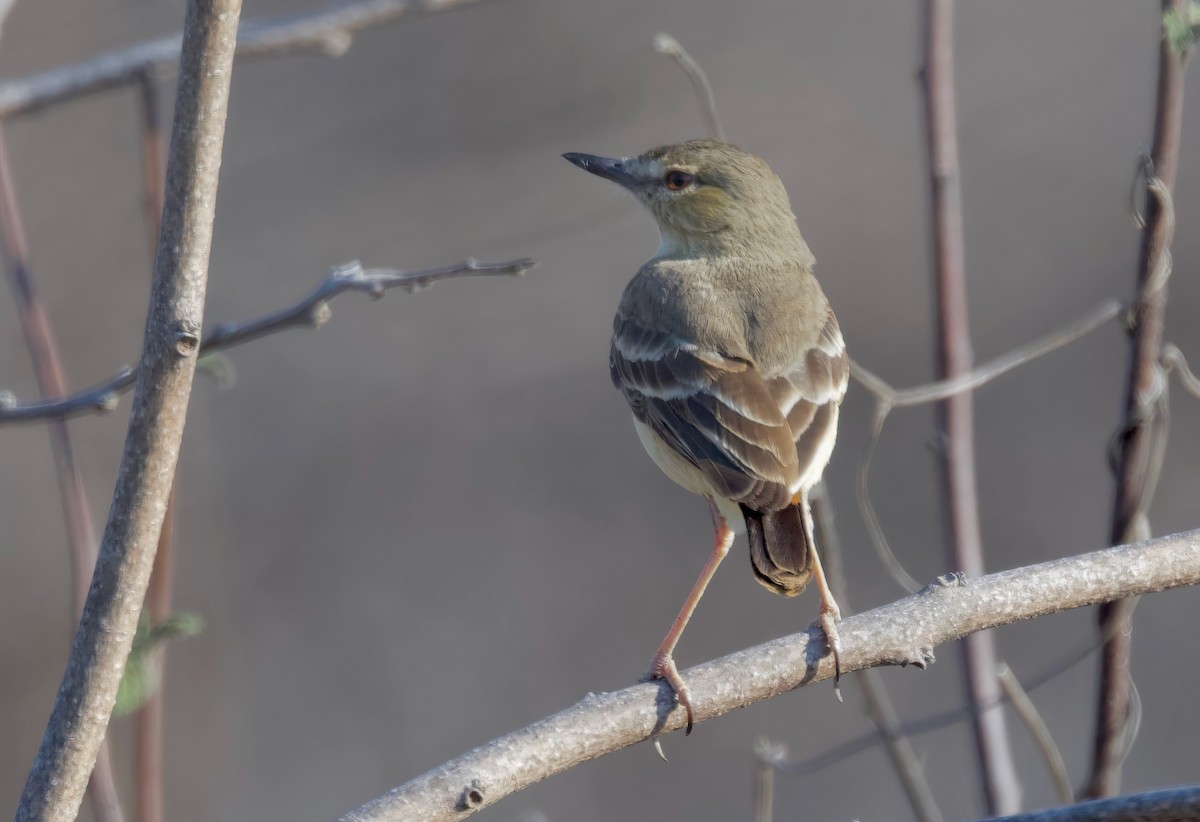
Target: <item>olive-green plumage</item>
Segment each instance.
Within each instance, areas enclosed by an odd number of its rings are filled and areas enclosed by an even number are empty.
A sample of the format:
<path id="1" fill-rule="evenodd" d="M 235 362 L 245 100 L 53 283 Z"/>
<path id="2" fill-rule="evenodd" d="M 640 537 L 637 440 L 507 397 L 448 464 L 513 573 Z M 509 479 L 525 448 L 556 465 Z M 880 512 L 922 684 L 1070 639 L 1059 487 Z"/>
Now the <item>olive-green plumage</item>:
<path id="1" fill-rule="evenodd" d="M 822 623 L 836 650 L 835 608 L 813 545 L 807 493 L 819 480 L 834 446 L 839 406 L 848 385 L 848 360 L 838 323 L 812 271 L 814 259 L 798 229 L 783 183 L 764 161 L 734 145 L 713 140 L 695 140 L 620 159 L 578 154 L 563 155 L 570 161 L 629 190 L 653 214 L 661 235 L 660 249 L 628 283 L 617 308 L 610 358 L 612 379 L 631 407 L 643 445 L 671 480 L 710 500 L 718 544 L 678 623 L 661 648 L 651 671 L 682 687 L 670 655 L 682 627 L 737 528 L 745 521 L 754 575 L 766 588 L 789 597 L 799 593 L 814 575 L 822 592 Z"/>

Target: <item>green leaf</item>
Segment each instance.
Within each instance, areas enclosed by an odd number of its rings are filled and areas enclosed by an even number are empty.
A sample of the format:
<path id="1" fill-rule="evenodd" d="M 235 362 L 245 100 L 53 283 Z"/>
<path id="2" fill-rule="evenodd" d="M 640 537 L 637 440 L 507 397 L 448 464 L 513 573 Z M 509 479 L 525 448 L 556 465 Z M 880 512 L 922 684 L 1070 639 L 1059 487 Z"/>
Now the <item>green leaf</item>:
<path id="1" fill-rule="evenodd" d="M 202 355 L 197 362 L 197 369 L 212 379 L 219 389 L 224 390 L 230 389 L 235 385 L 237 377 L 236 367 L 231 359 L 222 352 L 218 351 Z"/>
<path id="2" fill-rule="evenodd" d="M 1163 25 L 1164 37 L 1172 49 L 1177 53 L 1184 53 L 1191 47 L 1200 31 L 1200 3 L 1195 0 L 1191 0 L 1182 14 L 1170 11 L 1163 14 Z"/>
<path id="3" fill-rule="evenodd" d="M 113 715 L 121 716 L 134 712 L 143 705 L 157 692 L 161 679 L 159 659 L 155 651 L 162 643 L 178 638 L 196 635 L 202 630 L 203 622 L 199 615 L 185 612 L 172 615 L 159 624 L 151 626 L 144 611 L 134 637 L 132 649 L 120 682 Z"/>

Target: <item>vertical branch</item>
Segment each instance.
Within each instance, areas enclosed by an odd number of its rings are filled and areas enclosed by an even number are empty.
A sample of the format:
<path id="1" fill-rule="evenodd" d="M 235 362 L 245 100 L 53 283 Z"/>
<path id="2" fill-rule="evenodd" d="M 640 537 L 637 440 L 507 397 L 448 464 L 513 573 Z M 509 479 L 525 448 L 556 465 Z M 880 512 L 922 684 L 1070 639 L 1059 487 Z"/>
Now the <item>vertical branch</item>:
<path id="1" fill-rule="evenodd" d="M 938 309 L 938 354 L 940 379 L 951 379 L 971 373 L 972 367 L 965 274 L 965 258 L 955 102 L 953 35 L 954 0 L 926 0 L 926 58 L 923 72 L 932 188 L 933 233 Z M 985 799 L 989 814 L 1010 814 L 1019 809 L 1020 790 L 1001 708 L 994 638 L 989 632 L 965 637 L 963 650 L 968 700 L 974 711 L 973 728 L 981 766 Z M 973 393 L 964 391 L 947 399 L 940 409 L 944 435 L 942 468 L 947 504 L 953 567 L 974 578 L 985 574 L 974 465 Z"/>
<path id="2" fill-rule="evenodd" d="M 135 734 L 134 764 L 135 768 L 136 822 L 161 822 L 164 818 L 164 794 L 163 691 L 165 684 L 165 658 L 167 643 L 160 643 L 153 651 L 152 665 L 157 672 L 158 686 L 134 716 Z M 143 181 L 143 207 L 152 265 L 158 238 L 164 198 L 164 145 L 157 86 L 151 73 L 144 71 L 139 80 L 139 106 L 141 118 L 141 146 Z M 176 499 L 175 486 L 173 482 L 159 538 L 144 609 L 151 625 L 161 625 L 170 615 L 171 608 Z"/>
<path id="3" fill-rule="evenodd" d="M 0 243 L 41 395 L 47 399 L 67 396 L 66 381 L 48 316 L 38 296 L 29 266 L 28 242 L 16 197 L 4 135 L 0 129 Z M 96 539 L 91 508 L 66 421 L 56 420 L 47 423 L 66 529 L 71 584 L 70 623 L 73 627 L 79 620 L 96 559 Z M 101 744 L 88 789 L 94 815 L 102 822 L 121 822 L 123 816 L 112 770 L 107 741 Z"/>
<path id="4" fill-rule="evenodd" d="M 52 712 L 18 807 L 16 822 L 68 822 L 75 818 L 114 705 L 123 667 L 129 654 L 147 587 L 179 450 L 199 345 L 216 197 L 240 0 L 190 0 L 186 16 L 162 225 L 142 353 L 123 456 L 103 541 L 81 621 Z"/>
<path id="5" fill-rule="evenodd" d="M 1147 179 L 1149 190 L 1139 260 L 1136 297 L 1131 313 L 1131 354 L 1122 429 L 1118 441 L 1116 486 L 1111 527 L 1111 543 L 1122 544 L 1150 537 L 1148 510 L 1157 480 L 1166 438 L 1166 378 L 1161 366 L 1167 293 L 1166 281 L 1170 271 L 1170 246 L 1174 223 L 1171 199 L 1178 167 L 1182 123 L 1184 76 L 1189 52 L 1164 36 L 1161 40 L 1152 154 Z M 1113 796 L 1119 791 L 1121 765 L 1127 750 L 1124 741 L 1131 700 L 1131 636 L 1129 625 L 1136 599 L 1108 603 L 1100 608 L 1101 631 L 1107 638 L 1102 651 L 1096 728 L 1091 774 L 1086 792 L 1087 797 Z M 1182 17 L 1187 9 L 1187 0 L 1162 0 L 1164 20 L 1172 14 Z"/>

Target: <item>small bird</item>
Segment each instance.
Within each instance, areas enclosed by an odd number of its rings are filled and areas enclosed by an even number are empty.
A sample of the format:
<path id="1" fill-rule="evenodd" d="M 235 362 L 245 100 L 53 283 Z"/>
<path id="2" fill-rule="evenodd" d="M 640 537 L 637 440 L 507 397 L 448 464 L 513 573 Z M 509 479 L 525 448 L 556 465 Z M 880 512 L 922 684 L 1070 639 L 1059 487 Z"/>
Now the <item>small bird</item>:
<path id="1" fill-rule="evenodd" d="M 695 584 L 654 657 L 647 678 L 667 681 L 687 715 L 688 734 L 695 719 L 689 691 L 674 662 L 673 651 L 702 594 L 744 523 L 754 576 L 769 591 L 788 597 L 797 596 L 814 577 L 822 600 L 818 617 L 840 675 L 839 612 L 816 551 L 808 493 L 819 480 L 834 448 L 840 404 L 848 386 L 848 358 L 838 322 L 812 271 L 814 258 L 800 234 L 783 183 L 763 160 L 730 143 L 705 139 L 657 148 L 635 157 L 610 158 L 578 153 L 562 155 L 578 167 L 623 186 L 650 211 L 658 224 L 662 246 L 625 287 L 616 315 L 610 353 L 611 380 L 630 405 L 639 439 L 653 460 L 674 482 L 706 499 L 714 527 L 714 547 Z"/>

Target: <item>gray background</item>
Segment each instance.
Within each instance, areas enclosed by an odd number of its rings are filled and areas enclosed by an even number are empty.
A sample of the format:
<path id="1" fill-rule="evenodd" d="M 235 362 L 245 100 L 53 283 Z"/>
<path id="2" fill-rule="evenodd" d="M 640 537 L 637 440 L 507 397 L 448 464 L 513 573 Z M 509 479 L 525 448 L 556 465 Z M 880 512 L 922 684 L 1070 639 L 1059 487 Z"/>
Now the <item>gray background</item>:
<path id="1" fill-rule="evenodd" d="M 932 378 L 927 206 L 918 87 L 919 17 L 916 2 L 505 2 L 363 33 L 341 61 L 306 56 L 237 67 L 213 250 L 209 321 L 245 319 L 292 302 L 344 260 L 408 267 L 533 255 L 543 264 L 526 279 L 452 282 L 416 296 L 338 300 L 327 328 L 272 337 L 233 352 L 239 381 L 227 392 L 201 380 L 194 394 L 182 459 L 177 606 L 203 614 L 208 629 L 171 651 L 167 688 L 167 799 L 170 819 L 326 819 L 488 739 L 571 704 L 588 691 L 625 687 L 641 674 L 709 548 L 704 504 L 675 487 L 644 457 L 606 368 L 611 313 L 624 282 L 658 245 L 652 223 L 627 197 L 558 159 L 564 150 L 627 154 L 702 133 L 688 81 L 649 45 L 655 31 L 672 31 L 710 72 L 730 138 L 765 156 L 784 179 L 855 358 L 899 386 Z M 979 358 L 991 357 L 1062 323 L 1104 298 L 1131 294 L 1138 238 L 1125 208 L 1135 155 L 1150 136 L 1158 18 L 1156 1 L 960 3 L 958 73 L 972 328 Z M 136 356 L 147 296 L 134 94 L 118 91 L 18 121 L 7 130 L 34 263 L 73 386 L 90 384 Z M 1116 325 L 982 389 L 977 400 L 982 517 L 990 568 L 1006 568 L 1103 546 L 1112 485 L 1102 457 L 1118 416 L 1127 353 Z M 491 820 L 736 819 L 750 815 L 753 740 L 765 734 L 806 758 L 870 729 L 852 676 L 843 707 L 823 685 L 759 705 L 666 740 L 670 765 L 639 745 L 540 784 L 487 812 Z M 63 527 L 45 431 L 24 426 L 0 431 L 0 808 L 14 807 L 64 663 L 70 629 Z M 1193 625 L 1200 602 L 1188 591 L 1147 598 L 1138 610 L 1135 660 L 1146 717 L 1125 781 L 1130 790 L 1196 780 Z M 0 41 L 0 77 L 14 77 L 179 28 L 181 0 L 21 2 Z M 897 553 L 919 579 L 946 571 L 927 408 L 895 413 L 875 463 L 873 495 Z M 785 602 L 755 585 L 740 544 L 708 592 L 677 653 L 683 666 L 803 628 L 816 615 L 816 594 Z M 883 820 L 909 815 L 883 753 L 877 748 L 810 778 L 780 777 L 778 818 Z M 853 476 L 872 405 L 858 386 L 848 396 L 839 448 L 827 473 L 841 523 L 855 611 L 900 595 L 871 551 L 854 504 Z M 1200 257 L 1200 112 L 1193 86 L 1185 126 L 1169 337 L 1200 362 L 1195 269 Z M 1196 526 L 1198 402 L 1176 390 L 1172 445 L 1153 514 L 1158 533 Z M 1091 660 L 1034 693 L 1078 783 L 1086 773 L 1095 671 Z M 1020 676 L 1033 677 L 1093 636 L 1094 613 L 1078 612 L 1000 631 L 998 646 Z M 969 738 L 962 725 L 916 739 L 947 816 L 979 814 Z M 108 506 L 128 404 L 115 414 L 71 424 L 99 522 Z M 957 651 L 945 647 L 932 670 L 884 672 L 905 718 L 961 703 Z M 36 389 L 10 298 L 0 295 L 0 385 L 28 398 Z M 1029 805 L 1052 802 L 1050 783 L 1023 730 L 1013 732 Z M 254 0 L 247 17 L 313 8 L 301 2 Z M 129 722 L 113 728 L 121 778 L 128 779 Z"/>

